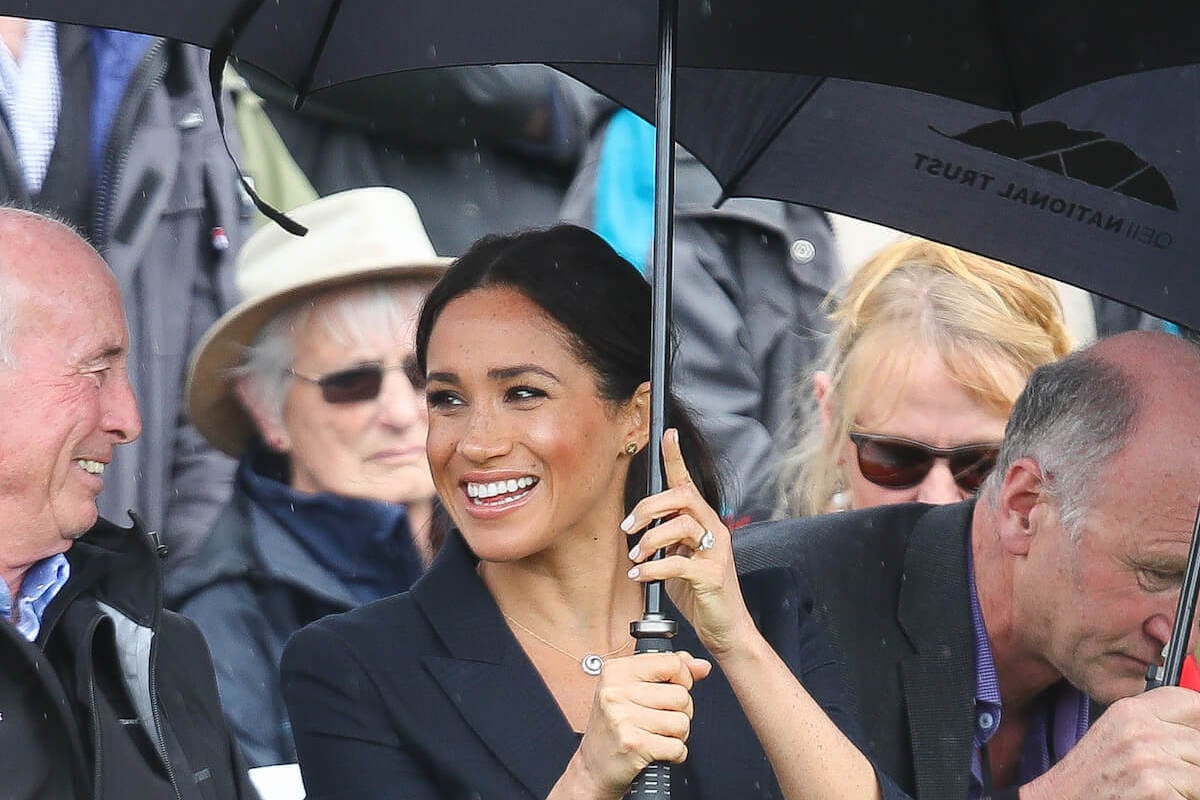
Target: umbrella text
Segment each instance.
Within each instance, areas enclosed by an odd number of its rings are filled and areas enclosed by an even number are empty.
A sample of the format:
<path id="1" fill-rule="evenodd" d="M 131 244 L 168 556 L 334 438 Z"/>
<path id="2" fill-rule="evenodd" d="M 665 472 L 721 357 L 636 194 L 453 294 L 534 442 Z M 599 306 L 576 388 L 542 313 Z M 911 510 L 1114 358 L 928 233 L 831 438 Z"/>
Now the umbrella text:
<path id="1" fill-rule="evenodd" d="M 995 179 L 993 175 L 980 171 L 964 167 L 955 163 L 920 153 L 916 153 L 915 169 L 919 170 L 924 169 L 928 174 L 942 177 L 955 182 L 983 190 L 987 189 L 989 184 Z"/>
<path id="2" fill-rule="evenodd" d="M 1105 212 L 1085 204 L 1071 201 L 1061 196 L 1012 181 L 993 191 L 997 197 L 1064 217 L 1105 232 L 1120 235 L 1144 245 L 1160 249 L 1170 248 L 1173 244 L 1172 234 L 1164 229 L 1137 223 L 1124 217 Z M 983 190 L 994 182 L 1000 186 L 994 175 L 940 158 L 916 152 L 913 168 L 933 176 L 939 176 L 955 183 Z"/>

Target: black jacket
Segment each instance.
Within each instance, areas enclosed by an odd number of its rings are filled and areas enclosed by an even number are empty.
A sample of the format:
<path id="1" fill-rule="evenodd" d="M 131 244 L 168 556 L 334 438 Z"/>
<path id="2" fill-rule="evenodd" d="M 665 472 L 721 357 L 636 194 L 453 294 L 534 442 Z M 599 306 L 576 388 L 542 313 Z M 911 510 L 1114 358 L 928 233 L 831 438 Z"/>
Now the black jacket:
<path id="1" fill-rule="evenodd" d="M 974 733 L 975 650 L 968 591 L 967 546 L 974 500 L 945 506 L 905 504 L 750 526 L 733 539 L 740 570 L 752 570 L 788 564 L 797 568 L 815 594 L 814 614 L 825 626 L 840 660 L 844 663 L 871 757 L 906 792 L 920 798 L 962 798 L 967 797 Z"/>
<path id="2" fill-rule="evenodd" d="M 449 538 L 430 570 L 408 592 L 321 620 L 295 635 L 284 652 L 282 678 L 310 800 L 395 797 L 410 800 L 544 798 L 562 773 L 579 741 L 540 677 L 508 629 L 494 601 L 475 571 L 475 559 L 457 533 Z M 689 767 L 701 798 L 772 798 L 780 795 L 768 761 L 719 668 L 692 690 L 696 708 L 689 743 Z M 790 570 L 769 570 L 743 579 L 742 588 L 759 628 L 838 725 L 851 724 L 842 702 L 841 679 L 820 631 L 810 621 L 806 601 Z M 681 622 L 674 646 L 700 656 L 707 655 L 693 630 L 671 606 L 666 611 Z M 885 796 L 899 795 L 886 783 Z"/>
<path id="3" fill-rule="evenodd" d="M 207 646 L 195 625 L 162 609 L 159 565 L 150 539 L 136 530 L 124 530 L 102 520 L 67 551 L 72 576 L 46 610 L 38 640 L 29 644 L 11 624 L 0 623 L 0 772 L 5 800 L 105 798 L 204 800 L 235 800 L 256 798 L 222 714 Z"/>

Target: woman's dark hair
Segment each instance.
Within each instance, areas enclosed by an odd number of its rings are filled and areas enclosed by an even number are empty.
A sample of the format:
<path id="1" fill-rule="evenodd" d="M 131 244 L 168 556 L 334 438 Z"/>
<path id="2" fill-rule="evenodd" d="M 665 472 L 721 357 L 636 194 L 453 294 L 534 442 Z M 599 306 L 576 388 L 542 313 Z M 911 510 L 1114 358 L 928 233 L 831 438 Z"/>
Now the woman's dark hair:
<path id="1" fill-rule="evenodd" d="M 531 300 L 563 329 L 576 356 L 594 372 L 601 397 L 612 402 L 627 402 L 643 382 L 650 380 L 651 290 L 644 278 L 600 237 L 587 229 L 568 224 L 549 228 L 481 239 L 451 266 L 424 301 L 416 332 L 416 352 L 419 369 L 424 373 L 431 331 L 446 306 L 453 300 L 478 289 L 501 287 L 513 289 Z M 667 426 L 678 428 L 682 454 L 696 483 L 708 503 L 721 512 L 721 489 L 713 458 L 685 407 L 668 391 L 665 412 Z M 625 503 L 627 512 L 646 494 L 648 471 L 647 447 L 633 458 L 625 488 Z"/>

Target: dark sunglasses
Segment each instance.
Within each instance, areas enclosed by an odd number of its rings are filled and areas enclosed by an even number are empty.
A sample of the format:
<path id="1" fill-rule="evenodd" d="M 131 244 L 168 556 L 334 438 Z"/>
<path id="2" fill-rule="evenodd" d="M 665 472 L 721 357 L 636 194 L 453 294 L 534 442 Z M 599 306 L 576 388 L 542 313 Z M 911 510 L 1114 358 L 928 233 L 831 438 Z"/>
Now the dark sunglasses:
<path id="1" fill-rule="evenodd" d="M 849 436 L 856 446 L 859 469 L 867 480 L 884 488 L 903 489 L 914 487 L 925 479 L 937 458 L 946 458 L 955 482 L 964 492 L 975 493 L 995 466 L 999 450 L 999 443 L 968 444 L 952 448 L 938 448 L 904 438 L 851 431 Z"/>
<path id="2" fill-rule="evenodd" d="M 319 376 L 308 376 L 291 369 L 288 370 L 291 375 L 307 382 L 315 384 L 320 388 L 323 400 L 331 404 L 344 404 L 369 401 L 375 399 L 381 391 L 384 372 L 401 369 L 414 390 L 420 391 L 425 388 L 425 376 L 418 368 L 415 356 L 409 356 L 400 364 L 385 366 L 379 363 L 367 363 Z"/>

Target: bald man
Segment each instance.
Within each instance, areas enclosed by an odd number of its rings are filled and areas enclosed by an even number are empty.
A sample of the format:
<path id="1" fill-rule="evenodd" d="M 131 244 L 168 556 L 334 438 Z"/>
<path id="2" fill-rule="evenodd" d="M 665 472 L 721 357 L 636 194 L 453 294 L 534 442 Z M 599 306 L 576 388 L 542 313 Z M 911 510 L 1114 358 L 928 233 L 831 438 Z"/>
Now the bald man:
<path id="1" fill-rule="evenodd" d="M 157 542 L 137 527 L 124 529 L 98 518 L 96 502 L 115 449 L 139 436 L 141 423 L 127 372 L 128 331 L 115 278 L 96 252 L 67 226 L 29 212 L 0 208 L 0 520 L 0 770 L 5 798 L 131 797 L 146 798 L 254 797 L 219 707 L 212 667 L 203 638 L 192 624 L 162 609 Z"/>
<path id="2" fill-rule="evenodd" d="M 921 798 L 1119 798 L 1200 797 L 1200 693 L 1166 687 L 1142 694 L 1147 668 L 1157 663 L 1170 634 L 1200 493 L 1200 350 L 1187 341 L 1157 333 L 1128 333 L 1112 337 L 1035 371 L 1013 410 L 997 465 L 977 499 L 942 507 L 907 504 L 760 526 L 735 543 L 742 570 L 783 563 L 796 565 L 814 591 L 816 609 L 841 654 L 873 757 L 904 789 Z M 949 470 L 941 458 L 931 468 Z"/>

